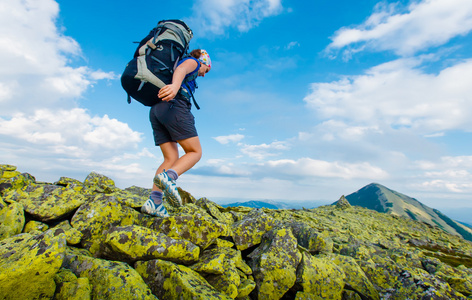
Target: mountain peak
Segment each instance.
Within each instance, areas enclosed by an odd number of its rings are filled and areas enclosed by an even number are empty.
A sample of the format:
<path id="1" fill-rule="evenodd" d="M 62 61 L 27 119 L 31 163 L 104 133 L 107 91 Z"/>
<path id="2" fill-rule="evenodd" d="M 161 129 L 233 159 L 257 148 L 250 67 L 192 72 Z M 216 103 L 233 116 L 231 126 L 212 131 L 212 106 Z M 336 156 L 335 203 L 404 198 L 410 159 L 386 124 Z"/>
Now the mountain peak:
<path id="1" fill-rule="evenodd" d="M 429 224 L 429 225 L 440 228 L 447 232 L 464 237 L 465 239 L 472 240 L 472 230 L 457 222 L 449 218 L 437 210 L 429 207 L 423 204 L 416 199 L 390 189 L 378 183 L 372 183 L 351 194 L 346 196 L 347 201 L 354 206 L 360 206 L 380 212 L 404 217 Z"/>

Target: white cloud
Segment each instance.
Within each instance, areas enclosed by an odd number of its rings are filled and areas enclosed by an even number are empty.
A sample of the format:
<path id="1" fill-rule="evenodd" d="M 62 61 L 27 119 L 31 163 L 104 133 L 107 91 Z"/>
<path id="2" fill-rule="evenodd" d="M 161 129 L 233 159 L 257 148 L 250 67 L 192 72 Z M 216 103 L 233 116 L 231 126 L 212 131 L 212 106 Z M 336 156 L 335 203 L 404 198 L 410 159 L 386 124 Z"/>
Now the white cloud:
<path id="1" fill-rule="evenodd" d="M 300 177 L 315 177 L 353 179 L 364 178 L 368 179 L 379 180 L 387 178 L 388 176 L 387 172 L 378 167 L 372 166 L 369 162 L 351 163 L 334 161 L 336 162 L 331 162 L 307 158 L 302 158 L 297 160 L 288 159 L 269 161 L 261 165 L 269 173 L 290 175 Z"/>
<path id="2" fill-rule="evenodd" d="M 241 152 L 252 158 L 259 160 L 262 160 L 268 157 L 275 156 L 279 155 L 280 151 L 286 150 L 290 149 L 290 148 L 287 142 L 279 141 L 275 141 L 270 144 L 250 145 L 244 144 L 246 145 L 241 145 Z"/>
<path id="3" fill-rule="evenodd" d="M 78 98 L 96 80 L 118 78 L 115 74 L 102 71 L 96 71 L 84 66 L 70 67 L 71 59 L 77 59 L 82 55 L 80 46 L 74 39 L 63 34 L 62 30 L 58 29 L 55 23 L 59 13 L 59 6 L 54 0 L 25 0 L 23 1 L 3 1 L 0 7 L 0 67 L 0 115 L 7 116 L 16 112 L 32 112 L 36 109 L 57 107 L 64 108 L 71 108 L 75 106 L 74 99 Z"/>
<path id="4" fill-rule="evenodd" d="M 370 127 L 377 128 L 389 127 L 409 129 L 421 134 L 430 134 L 445 130 L 469 130 L 472 126 L 472 86 L 469 81 L 472 76 L 472 60 L 461 61 L 450 67 L 444 69 L 437 74 L 428 74 L 419 68 L 421 63 L 421 59 L 401 59 L 370 68 L 364 75 L 352 76 L 345 76 L 338 81 L 312 84 L 312 92 L 303 100 L 323 118 L 328 119 L 342 120 L 347 123 L 351 123 L 360 128 Z"/>
<path id="5" fill-rule="evenodd" d="M 291 42 L 287 45 L 285 47 L 286 50 L 289 50 L 295 47 L 299 47 L 301 45 L 298 42 L 294 41 Z"/>
<path id="6" fill-rule="evenodd" d="M 194 12 L 193 23 L 199 27 L 198 32 L 211 32 L 217 34 L 223 34 L 228 27 L 236 27 L 240 32 L 245 32 L 256 26 L 265 18 L 281 13 L 282 9 L 281 0 L 258 0 L 254 1 L 246 0 L 198 0 L 194 6 Z"/>
<path id="7" fill-rule="evenodd" d="M 346 47 L 351 47 L 345 51 L 344 56 L 348 57 L 366 46 L 370 49 L 376 51 L 391 50 L 400 55 L 410 55 L 416 52 L 444 44 L 454 37 L 467 34 L 472 30 L 472 2 L 468 0 L 425 0 L 421 1 L 413 1 L 408 7 L 406 12 L 402 12 L 403 7 L 398 3 L 386 5 L 382 3 L 376 6 L 376 11 L 362 24 L 354 28 L 342 28 L 335 33 L 331 43 L 327 49 L 329 51 Z"/>
<path id="8" fill-rule="evenodd" d="M 429 161 L 423 160 L 414 162 L 413 166 L 424 173 L 418 174 L 417 183 L 411 185 L 420 190 L 424 190 L 434 192 L 446 191 L 454 193 L 472 193 L 472 175 L 470 171 L 472 168 L 472 156 L 444 156 L 436 161 Z"/>
<path id="9" fill-rule="evenodd" d="M 213 138 L 221 144 L 227 144 L 231 142 L 232 143 L 236 143 L 242 140 L 246 136 L 239 134 L 232 134 L 234 135 L 221 136 L 215 137 Z"/>
<path id="10" fill-rule="evenodd" d="M 141 134 L 130 129 L 128 125 L 115 119 L 111 119 L 106 115 L 102 117 L 92 117 L 83 109 L 75 108 L 77 109 L 56 111 L 46 110 L 38 110 L 32 115 L 17 114 L 8 120 L 0 118 L 0 135 L 19 142 L 46 146 L 53 153 L 62 153 L 74 150 L 74 156 L 78 150 L 89 155 L 100 155 L 94 152 L 98 149 L 118 151 L 129 148 L 134 148 L 138 142 L 142 140 Z"/>

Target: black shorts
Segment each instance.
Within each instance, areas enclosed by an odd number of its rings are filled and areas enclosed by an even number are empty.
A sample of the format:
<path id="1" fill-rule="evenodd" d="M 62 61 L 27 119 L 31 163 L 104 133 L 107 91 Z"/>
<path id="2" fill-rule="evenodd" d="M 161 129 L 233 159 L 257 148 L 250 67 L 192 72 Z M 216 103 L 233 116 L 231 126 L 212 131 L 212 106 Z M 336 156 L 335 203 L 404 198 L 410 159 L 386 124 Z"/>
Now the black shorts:
<path id="1" fill-rule="evenodd" d="M 198 136 L 195 126 L 195 120 L 193 115 L 191 112 L 191 105 L 188 101 L 180 99 L 175 99 L 169 102 L 161 101 L 150 108 L 150 120 L 153 131 L 154 139 L 156 146 L 168 142 L 175 142 L 193 137 Z"/>

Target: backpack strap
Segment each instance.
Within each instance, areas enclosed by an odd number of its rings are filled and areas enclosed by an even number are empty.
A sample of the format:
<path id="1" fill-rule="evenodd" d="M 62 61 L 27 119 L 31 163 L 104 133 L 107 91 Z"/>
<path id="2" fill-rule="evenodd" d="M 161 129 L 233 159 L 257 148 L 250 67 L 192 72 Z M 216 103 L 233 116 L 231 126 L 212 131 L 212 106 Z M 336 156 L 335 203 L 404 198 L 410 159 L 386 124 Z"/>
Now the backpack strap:
<path id="1" fill-rule="evenodd" d="M 191 59 L 195 60 L 198 64 L 196 69 L 187 75 L 182 83 L 182 86 L 184 86 L 187 93 L 192 99 L 193 102 L 198 111 L 200 108 L 194 97 L 193 93 L 188 84 L 188 82 L 195 80 L 198 76 L 198 70 L 199 70 L 201 66 L 201 62 L 197 59 L 191 56 L 187 56 L 182 59 L 182 60 Z M 196 88 L 198 88 L 198 87 L 195 81 Z M 190 101 L 190 98 L 186 100 Z M 183 94 L 184 98 L 188 98 L 184 96 Z"/>

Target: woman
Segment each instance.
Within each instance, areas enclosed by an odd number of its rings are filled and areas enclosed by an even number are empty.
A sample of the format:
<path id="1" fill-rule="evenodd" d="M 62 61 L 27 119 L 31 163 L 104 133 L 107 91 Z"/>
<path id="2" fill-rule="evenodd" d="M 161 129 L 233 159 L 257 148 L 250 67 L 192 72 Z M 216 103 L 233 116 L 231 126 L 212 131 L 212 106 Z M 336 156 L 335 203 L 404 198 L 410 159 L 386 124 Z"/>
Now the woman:
<path id="1" fill-rule="evenodd" d="M 195 126 L 194 117 L 191 112 L 191 105 L 188 95 L 188 89 L 193 94 L 196 87 L 195 79 L 199 76 L 203 77 L 211 70 L 211 61 L 207 52 L 202 49 L 196 49 L 191 52 L 189 57 L 182 59 L 175 70 L 173 76 L 172 83 L 161 88 L 157 96 L 163 100 L 151 107 L 150 120 L 152 125 L 155 143 L 161 149 L 164 160 L 156 172 L 150 197 L 142 207 L 141 212 L 156 216 L 167 217 L 169 216 L 162 202 L 164 192 L 172 206 L 177 207 L 181 206 L 182 202 L 175 183 L 179 176 L 193 167 L 200 159 L 202 155 L 202 150 Z M 186 153 L 179 158 L 178 143 Z"/>

